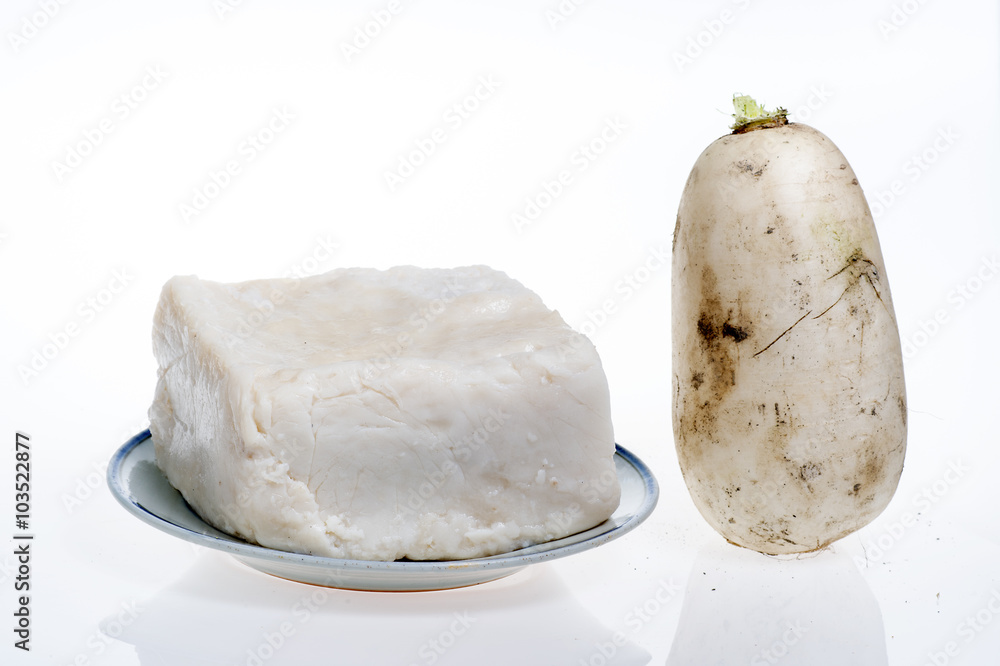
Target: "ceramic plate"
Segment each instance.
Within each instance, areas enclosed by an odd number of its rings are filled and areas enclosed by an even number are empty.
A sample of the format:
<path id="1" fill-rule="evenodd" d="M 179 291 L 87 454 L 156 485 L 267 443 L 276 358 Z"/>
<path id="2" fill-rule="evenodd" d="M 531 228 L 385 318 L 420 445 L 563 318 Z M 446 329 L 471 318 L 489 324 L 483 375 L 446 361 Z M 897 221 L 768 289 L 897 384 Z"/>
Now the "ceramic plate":
<path id="1" fill-rule="evenodd" d="M 620 505 L 610 518 L 598 526 L 571 536 L 496 556 L 455 561 L 356 561 L 284 552 L 252 544 L 214 529 L 200 518 L 170 484 L 156 465 L 152 440 L 147 429 L 129 440 L 113 455 L 107 474 L 109 486 L 116 499 L 131 513 L 153 527 L 193 543 L 227 552 L 252 568 L 279 577 L 312 584 L 345 589 L 381 591 L 411 591 L 449 589 L 495 580 L 514 573 L 529 565 L 570 555 L 594 548 L 628 533 L 649 516 L 658 500 L 658 485 L 646 465 L 626 449 L 616 445 L 615 463 L 622 490 Z"/>

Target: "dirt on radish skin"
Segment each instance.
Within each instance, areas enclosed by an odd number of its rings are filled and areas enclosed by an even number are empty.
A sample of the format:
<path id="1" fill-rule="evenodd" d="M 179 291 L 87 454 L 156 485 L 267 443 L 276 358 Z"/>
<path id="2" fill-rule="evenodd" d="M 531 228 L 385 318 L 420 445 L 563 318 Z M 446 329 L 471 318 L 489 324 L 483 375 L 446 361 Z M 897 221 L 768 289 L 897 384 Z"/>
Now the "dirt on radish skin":
<path id="1" fill-rule="evenodd" d="M 718 139 L 699 156 L 684 190 L 674 235 L 672 301 L 674 435 L 680 464 L 692 498 L 705 519 L 730 542 L 766 553 L 795 553 L 819 549 L 869 523 L 887 506 L 902 472 L 906 435 L 906 404 L 900 342 L 881 253 L 871 214 L 855 175 L 844 156 L 826 136 L 808 126 L 781 120 Z"/>

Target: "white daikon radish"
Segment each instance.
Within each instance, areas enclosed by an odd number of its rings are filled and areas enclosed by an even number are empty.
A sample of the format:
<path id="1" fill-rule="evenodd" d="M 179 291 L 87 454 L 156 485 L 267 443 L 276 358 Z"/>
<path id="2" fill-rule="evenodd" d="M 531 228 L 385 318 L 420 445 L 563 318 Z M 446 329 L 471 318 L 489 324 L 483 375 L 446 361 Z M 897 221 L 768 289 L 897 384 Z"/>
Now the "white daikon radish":
<path id="1" fill-rule="evenodd" d="M 680 467 L 695 505 L 713 528 L 735 544 L 772 555 L 817 550 L 869 523 L 886 507 L 896 489 L 904 461 L 907 415 L 901 348 L 888 282 L 870 209 L 848 161 L 830 139 L 808 125 L 787 122 L 784 110 L 765 112 L 749 97 L 737 97 L 734 131 L 711 144 L 696 161 L 683 191 L 674 236 L 672 276 L 673 428 Z"/>

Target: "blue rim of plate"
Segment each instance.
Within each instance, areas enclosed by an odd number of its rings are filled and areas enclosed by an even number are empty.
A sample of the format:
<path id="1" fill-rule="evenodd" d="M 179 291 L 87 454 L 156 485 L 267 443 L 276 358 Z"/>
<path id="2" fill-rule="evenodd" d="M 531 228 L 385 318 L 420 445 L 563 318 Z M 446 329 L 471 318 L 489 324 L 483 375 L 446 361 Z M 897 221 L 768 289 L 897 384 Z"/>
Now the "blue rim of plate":
<path id="1" fill-rule="evenodd" d="M 616 444 L 615 461 L 622 488 L 622 502 L 614 514 L 604 523 L 574 535 L 494 556 L 461 560 L 435 561 L 368 561 L 341 559 L 282 551 L 250 543 L 217 530 L 201 520 L 176 489 L 171 487 L 153 461 L 151 436 L 148 429 L 131 438 L 113 454 L 107 470 L 108 485 L 116 500 L 130 513 L 152 527 L 192 543 L 229 553 L 247 565 L 269 574 L 302 582 L 343 589 L 409 591 L 446 589 L 495 580 L 520 570 L 526 566 L 567 556 L 594 548 L 621 537 L 639 526 L 654 511 L 659 495 L 658 485 L 650 469 L 633 453 Z M 155 470 L 145 470 L 158 488 L 152 491 L 147 483 L 133 490 L 135 466 L 152 460 Z M 183 520 L 172 520 L 162 514 L 185 510 L 191 515 L 182 515 Z"/>

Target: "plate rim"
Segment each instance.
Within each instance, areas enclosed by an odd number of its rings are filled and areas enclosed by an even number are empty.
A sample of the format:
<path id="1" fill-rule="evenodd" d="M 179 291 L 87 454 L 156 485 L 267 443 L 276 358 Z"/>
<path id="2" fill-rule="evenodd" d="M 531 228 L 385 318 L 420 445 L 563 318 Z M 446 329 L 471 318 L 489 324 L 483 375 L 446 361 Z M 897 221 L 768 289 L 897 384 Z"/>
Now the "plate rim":
<path id="1" fill-rule="evenodd" d="M 199 533 L 175 523 L 143 506 L 125 486 L 121 474 L 122 465 L 136 449 L 147 442 L 152 446 L 151 432 L 148 428 L 131 437 L 112 454 L 105 476 L 111 493 L 127 512 L 158 530 L 193 544 L 226 552 L 240 560 L 262 560 L 270 563 L 306 567 L 311 569 L 357 573 L 369 572 L 395 576 L 411 576 L 510 569 L 518 569 L 547 560 L 557 559 L 599 546 L 625 535 L 645 521 L 656 507 L 659 497 L 659 486 L 649 467 L 632 452 L 616 443 L 614 455 L 620 457 L 638 473 L 643 482 L 643 498 L 635 509 L 625 517 L 623 522 L 579 541 L 534 552 L 523 551 L 559 543 L 560 539 L 493 556 L 459 560 L 408 561 L 361 560 L 343 559 L 277 550 L 229 536 L 230 540 Z M 583 532 L 600 528 L 606 521 Z"/>

